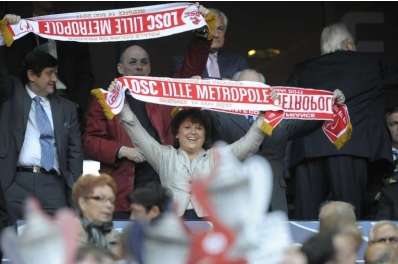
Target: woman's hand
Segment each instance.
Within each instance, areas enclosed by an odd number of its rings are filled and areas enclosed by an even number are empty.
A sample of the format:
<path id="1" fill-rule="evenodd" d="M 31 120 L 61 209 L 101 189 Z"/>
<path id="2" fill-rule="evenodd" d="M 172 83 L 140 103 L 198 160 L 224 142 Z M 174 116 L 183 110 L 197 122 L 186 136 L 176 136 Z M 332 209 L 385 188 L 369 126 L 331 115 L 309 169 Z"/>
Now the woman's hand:
<path id="1" fill-rule="evenodd" d="M 210 12 L 207 8 L 202 5 L 201 6 L 198 2 L 194 3 L 198 6 L 198 9 L 202 16 L 205 17 L 206 17 L 206 15 Z"/>
<path id="2" fill-rule="evenodd" d="M 8 24 L 12 25 L 13 24 L 17 24 L 21 19 L 21 17 L 17 15 L 13 14 L 7 14 L 3 17 L 3 21 L 4 19 Z"/>
<path id="3" fill-rule="evenodd" d="M 127 147 L 128 146 L 123 146 L 119 149 L 118 154 L 118 158 L 125 158 L 132 161 L 136 163 L 140 163 L 145 161 L 146 160 L 139 148 Z"/>
<path id="4" fill-rule="evenodd" d="M 336 103 L 339 104 L 344 104 L 345 102 L 345 97 L 342 91 L 338 89 L 337 89 L 333 91 L 333 97 Z"/>

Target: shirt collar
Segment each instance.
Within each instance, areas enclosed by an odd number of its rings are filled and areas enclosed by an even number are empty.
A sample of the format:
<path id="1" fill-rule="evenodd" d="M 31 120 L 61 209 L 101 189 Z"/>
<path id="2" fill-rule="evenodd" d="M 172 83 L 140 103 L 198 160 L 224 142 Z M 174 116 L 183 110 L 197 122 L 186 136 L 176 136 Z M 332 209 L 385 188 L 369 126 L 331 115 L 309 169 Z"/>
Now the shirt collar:
<path id="1" fill-rule="evenodd" d="M 213 53 L 208 54 L 210 55 L 208 56 L 211 56 L 217 58 L 218 56 L 218 51 L 217 51 Z"/>
<path id="2" fill-rule="evenodd" d="M 25 85 L 25 88 L 27 92 L 31 99 L 35 98 L 34 97 L 38 96 L 38 95 L 34 93 L 28 85 Z M 48 102 L 48 98 L 47 97 L 39 96 L 40 97 L 42 101 L 47 102 Z"/>

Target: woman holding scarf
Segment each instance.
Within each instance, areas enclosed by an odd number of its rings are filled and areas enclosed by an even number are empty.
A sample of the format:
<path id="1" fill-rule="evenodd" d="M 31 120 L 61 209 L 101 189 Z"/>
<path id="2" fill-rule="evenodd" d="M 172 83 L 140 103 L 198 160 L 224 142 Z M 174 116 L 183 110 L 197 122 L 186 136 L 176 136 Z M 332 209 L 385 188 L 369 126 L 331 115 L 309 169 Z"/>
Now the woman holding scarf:
<path id="1" fill-rule="evenodd" d="M 194 220 L 205 216 L 203 211 L 195 200 L 191 194 L 191 184 L 193 179 L 199 177 L 206 177 L 215 166 L 216 158 L 214 149 L 210 147 L 211 131 L 208 113 L 194 108 L 182 110 L 176 114 L 171 123 L 172 131 L 175 141 L 174 146 L 166 145 L 162 145 L 152 138 L 142 126 L 135 115 L 128 107 L 124 107 L 119 117 L 127 133 L 135 146 L 139 148 L 146 159 L 160 176 L 161 184 L 166 188 L 170 190 L 177 207 L 177 214 L 184 217 L 187 220 Z M 262 123 L 262 118 L 258 118 L 244 137 L 228 146 L 236 157 L 242 160 L 255 153 L 256 153 L 264 138 L 264 134 L 260 128 Z"/>

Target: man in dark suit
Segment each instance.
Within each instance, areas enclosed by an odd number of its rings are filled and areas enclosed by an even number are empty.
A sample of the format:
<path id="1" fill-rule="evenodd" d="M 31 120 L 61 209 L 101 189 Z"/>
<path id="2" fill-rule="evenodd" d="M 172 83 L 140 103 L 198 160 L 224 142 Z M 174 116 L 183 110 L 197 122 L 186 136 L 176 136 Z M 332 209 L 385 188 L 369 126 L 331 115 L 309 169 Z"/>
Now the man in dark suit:
<path id="1" fill-rule="evenodd" d="M 55 58 L 44 52 L 35 50 L 27 54 L 24 64 L 24 69 L 19 79 L 8 75 L 7 69 L 4 63 L 5 47 L 0 47 L 0 85 L 1 95 L 0 100 L 1 104 L 0 115 L 1 126 L 0 133 L 0 166 L 2 170 L 0 180 L 1 185 L 4 191 L 7 205 L 12 222 L 22 217 L 22 205 L 27 197 L 33 195 L 39 200 L 45 211 L 52 213 L 59 208 L 69 205 L 69 199 L 68 195 L 73 184 L 80 175 L 82 170 L 82 158 L 80 133 L 75 104 L 55 94 L 55 84 L 57 80 L 57 62 Z M 14 15 L 7 15 L 3 18 L 9 23 L 17 23 L 20 18 Z"/>
<path id="2" fill-rule="evenodd" d="M 288 137 L 287 134 L 283 136 L 281 134 L 281 128 L 277 127 L 273 133 L 272 140 L 270 137 L 266 137 L 261 145 L 257 154 L 266 158 L 270 163 L 273 173 L 273 188 L 270 206 L 270 210 L 281 210 L 287 212 L 287 206 L 285 184 L 283 175 L 284 169 L 283 160 L 285 151 L 284 148 L 287 141 L 284 136 Z M 212 118 L 213 138 L 214 141 L 224 141 L 230 144 L 238 140 L 246 134 L 255 118 L 252 116 L 245 116 L 211 111 L 210 114 Z M 250 69 L 246 69 L 235 74 L 232 80 L 241 81 L 251 81 L 265 83 L 265 78 L 262 74 Z"/>
<path id="3" fill-rule="evenodd" d="M 6 204 L 3 191 L 0 185 L 0 234 L 1 234 L 4 228 L 9 225 L 9 218 L 8 213 L 6 208 Z M 0 264 L 2 259 L 2 253 L 0 249 Z"/>
<path id="4" fill-rule="evenodd" d="M 289 85 L 294 86 L 332 90 L 341 89 L 345 96 L 353 128 L 352 139 L 338 151 L 327 139 L 321 128 L 302 138 L 293 141 L 291 149 L 291 165 L 294 169 L 295 179 L 295 202 L 296 218 L 303 219 L 317 219 L 320 204 L 326 200 L 338 200 L 348 202 L 355 206 L 357 216 L 360 216 L 367 184 L 367 168 L 370 162 L 382 160 L 386 162 L 391 162 L 391 144 L 383 120 L 383 104 L 382 89 L 386 71 L 381 60 L 371 54 L 356 52 L 354 39 L 343 24 L 334 24 L 324 29 L 321 36 L 321 44 L 322 56 L 307 61 L 298 65 L 291 77 Z"/>
<path id="5" fill-rule="evenodd" d="M 392 142 L 392 146 L 393 166 L 392 170 L 386 176 L 385 181 L 385 185 L 382 189 L 380 193 L 375 196 L 378 201 L 377 208 L 376 219 L 383 220 L 387 219 L 392 220 L 398 220 L 398 107 L 396 106 L 392 108 L 387 110 L 386 116 L 386 120 L 387 126 L 389 130 Z"/>
<path id="6" fill-rule="evenodd" d="M 210 54 L 209 52 L 206 65 L 201 76 L 203 78 L 227 79 L 231 79 L 236 72 L 249 68 L 248 64 L 245 58 L 237 54 L 228 52 L 223 49 L 225 41 L 225 36 L 227 29 L 228 23 L 228 19 L 226 15 L 221 11 L 213 8 L 209 8 L 209 11 L 216 13 L 216 23 L 214 32 L 212 32 L 213 37 L 210 49 Z M 175 63 L 176 69 L 180 69 L 182 64 L 182 57 L 175 57 L 176 62 Z"/>
<path id="7" fill-rule="evenodd" d="M 270 206 L 269 210 L 279 210 L 287 212 L 286 185 L 284 178 L 285 168 L 284 160 L 286 145 L 289 140 L 307 133 L 307 129 L 311 130 L 314 126 L 311 121 L 283 120 L 273 131 L 272 135 L 265 138 L 257 154 L 263 156 L 269 161 L 273 174 L 273 187 Z M 238 140 L 245 135 L 255 118 L 252 116 L 246 116 L 209 111 L 212 118 L 213 138 L 214 141 L 224 141 L 230 144 Z M 241 81 L 251 81 L 265 83 L 265 78 L 262 74 L 251 69 L 246 69 L 235 74 L 232 80 Z"/>
<path id="8" fill-rule="evenodd" d="M 88 105 L 90 95 L 90 91 L 94 85 L 94 77 L 91 68 L 89 45 L 88 43 L 84 43 L 64 41 L 59 41 L 42 38 L 34 34 L 29 34 L 14 42 L 5 55 L 6 63 L 9 73 L 16 76 L 20 73 L 22 62 L 27 53 L 35 48 L 37 48 L 50 54 L 58 60 L 58 79 L 56 85 L 57 93 L 69 99 L 78 105 L 78 114 L 80 122 L 84 121 L 83 117 Z M 23 9 L 15 3 L 8 3 L 4 4 L 4 10 L 21 10 L 21 16 L 34 17 L 48 15 L 56 13 L 63 13 L 64 9 L 60 6 L 47 1 L 35 1 L 24 5 L 27 6 Z"/>

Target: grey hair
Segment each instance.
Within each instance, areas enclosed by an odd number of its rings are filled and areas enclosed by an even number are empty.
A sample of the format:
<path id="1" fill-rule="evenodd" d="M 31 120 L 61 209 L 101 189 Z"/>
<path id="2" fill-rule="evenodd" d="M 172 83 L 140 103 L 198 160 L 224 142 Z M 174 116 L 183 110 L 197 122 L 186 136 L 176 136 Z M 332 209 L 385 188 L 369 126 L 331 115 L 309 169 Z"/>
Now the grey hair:
<path id="1" fill-rule="evenodd" d="M 208 10 L 215 13 L 216 15 L 221 16 L 224 21 L 225 29 L 226 32 L 228 24 L 228 19 L 224 12 L 221 11 L 221 10 L 214 8 L 209 8 Z"/>
<path id="2" fill-rule="evenodd" d="M 347 28 L 343 23 L 338 23 L 330 25 L 324 28 L 321 34 L 321 39 L 320 43 L 321 49 L 321 53 L 322 55 L 334 52 L 340 50 L 347 50 L 344 46 L 344 42 L 349 41 L 353 42 L 354 44 L 354 39 L 352 35 Z"/>
<path id="3" fill-rule="evenodd" d="M 398 232 L 398 227 L 394 222 L 387 220 L 381 220 L 383 221 L 379 221 L 374 225 L 372 226 L 369 232 L 369 241 L 370 241 L 374 240 L 375 234 L 376 229 L 380 228 L 381 226 L 388 225 L 394 228 L 394 230 Z"/>
<path id="4" fill-rule="evenodd" d="M 237 72 L 233 75 L 232 80 L 236 81 L 240 81 L 240 78 L 243 73 L 254 73 L 258 75 L 260 80 L 261 80 L 262 83 L 265 83 L 266 80 L 263 74 L 253 69 L 244 69 L 246 70 L 242 70 Z"/>

